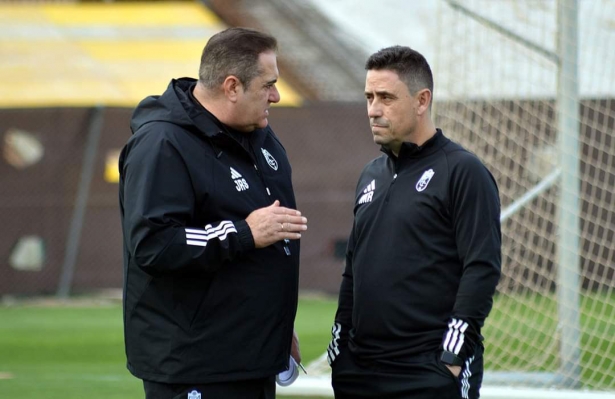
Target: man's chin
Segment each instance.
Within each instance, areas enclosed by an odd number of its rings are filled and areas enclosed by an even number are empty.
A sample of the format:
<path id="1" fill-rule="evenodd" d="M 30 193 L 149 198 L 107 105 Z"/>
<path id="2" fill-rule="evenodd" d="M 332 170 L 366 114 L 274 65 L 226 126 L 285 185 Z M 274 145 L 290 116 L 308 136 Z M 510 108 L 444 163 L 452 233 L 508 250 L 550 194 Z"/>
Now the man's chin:
<path id="1" fill-rule="evenodd" d="M 386 140 L 383 140 L 381 137 L 374 135 L 373 138 L 374 143 L 381 146 L 386 144 Z"/>
<path id="2" fill-rule="evenodd" d="M 262 121 L 251 126 L 253 127 L 248 131 L 251 132 L 257 130 L 266 128 L 268 125 L 268 120 L 266 119 Z"/>

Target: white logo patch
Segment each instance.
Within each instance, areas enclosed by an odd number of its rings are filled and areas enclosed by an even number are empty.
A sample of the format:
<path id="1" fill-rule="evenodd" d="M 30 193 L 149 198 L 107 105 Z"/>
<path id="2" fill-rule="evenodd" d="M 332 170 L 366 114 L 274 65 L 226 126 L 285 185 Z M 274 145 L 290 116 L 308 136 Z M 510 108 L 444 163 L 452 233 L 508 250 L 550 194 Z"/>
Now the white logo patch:
<path id="1" fill-rule="evenodd" d="M 250 188 L 247 182 L 242 176 L 241 174 L 237 172 L 234 168 L 230 167 L 231 177 L 235 183 L 237 191 L 244 191 Z"/>
<path id="2" fill-rule="evenodd" d="M 416 185 L 416 189 L 419 193 L 420 192 L 424 191 L 435 173 L 432 169 L 428 169 L 430 170 L 425 171 L 419 180 Z"/>
<path id="3" fill-rule="evenodd" d="M 263 148 L 261 148 L 261 150 L 268 164 L 272 169 L 277 171 L 278 169 L 278 164 L 274 157 L 265 149 Z"/>
<path id="4" fill-rule="evenodd" d="M 375 190 L 375 180 L 372 180 L 366 187 L 363 191 L 363 195 L 359 198 L 358 204 L 362 204 L 367 203 L 372 201 Z"/>
<path id="5" fill-rule="evenodd" d="M 192 391 L 187 394 L 187 399 L 201 399 L 201 393 L 195 390 Z"/>

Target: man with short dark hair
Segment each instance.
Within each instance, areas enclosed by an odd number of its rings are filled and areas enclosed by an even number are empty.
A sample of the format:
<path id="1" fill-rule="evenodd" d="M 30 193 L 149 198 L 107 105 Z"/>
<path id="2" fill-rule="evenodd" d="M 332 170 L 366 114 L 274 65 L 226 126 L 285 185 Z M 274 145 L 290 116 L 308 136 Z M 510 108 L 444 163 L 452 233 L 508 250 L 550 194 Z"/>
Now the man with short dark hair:
<path id="1" fill-rule="evenodd" d="M 500 203 L 496 181 L 478 158 L 447 138 L 432 122 L 430 113 L 433 89 L 433 79 L 430 67 L 421 54 L 407 47 L 395 46 L 380 50 L 368 58 L 365 92 L 368 113 L 374 141 L 385 153 L 365 166 L 357 186 L 354 210 L 354 222 L 347 249 L 346 262 L 328 356 L 332 369 L 332 385 L 337 399 L 441 399 L 478 398 L 483 372 L 483 350 L 481 328 L 492 307 L 492 299 L 499 279 L 501 262 Z"/>
<path id="2" fill-rule="evenodd" d="M 288 368 L 290 356 L 300 362 L 299 346 L 293 327 L 298 298 L 299 240 L 308 223 L 296 208 L 291 178 L 291 168 L 284 149 L 268 124 L 269 106 L 281 100 L 277 88 L 276 39 L 269 35 L 245 28 L 231 28 L 212 36 L 203 50 L 198 81 L 187 78 L 172 80 L 165 94 L 145 98 L 135 110 L 131 122 L 132 135 L 120 155 L 120 202 L 124 240 L 124 318 L 127 365 L 131 373 L 143 380 L 147 399 L 197 398 L 270 399 L 275 397 L 275 375 Z"/>

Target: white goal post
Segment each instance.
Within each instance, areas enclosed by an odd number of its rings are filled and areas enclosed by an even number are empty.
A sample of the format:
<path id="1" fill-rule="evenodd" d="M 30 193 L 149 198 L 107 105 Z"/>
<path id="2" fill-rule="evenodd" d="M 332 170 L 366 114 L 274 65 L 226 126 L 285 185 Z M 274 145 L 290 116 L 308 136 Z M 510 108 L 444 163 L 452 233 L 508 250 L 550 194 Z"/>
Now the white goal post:
<path id="1" fill-rule="evenodd" d="M 434 111 L 437 124 L 453 138 L 477 154 L 489 167 L 499 184 L 502 203 L 503 273 L 492 313 L 484 330 L 487 339 L 485 384 L 611 391 L 615 391 L 615 369 L 611 360 L 615 350 L 615 244 L 615 74 L 600 65 L 614 60 L 615 33 L 609 25 L 615 16 L 615 4 L 609 1 L 547 0 L 443 0 L 438 17 L 440 29 L 449 33 L 439 35 L 435 71 L 436 83 Z"/>

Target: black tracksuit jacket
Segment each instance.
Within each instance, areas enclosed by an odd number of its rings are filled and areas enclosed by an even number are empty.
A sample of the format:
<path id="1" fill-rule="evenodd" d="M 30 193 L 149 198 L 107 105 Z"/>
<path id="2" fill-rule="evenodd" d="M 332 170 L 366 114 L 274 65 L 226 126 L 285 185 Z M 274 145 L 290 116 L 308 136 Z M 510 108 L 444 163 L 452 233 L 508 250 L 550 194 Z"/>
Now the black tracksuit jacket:
<path id="1" fill-rule="evenodd" d="M 416 355 L 445 349 L 466 360 L 473 356 L 475 345 L 482 345 L 481 328 L 492 306 L 492 299 L 500 274 L 501 259 L 500 202 L 495 180 L 478 158 L 447 138 L 438 129 L 435 135 L 420 147 L 411 143 L 404 143 L 397 158 L 388 152 L 369 163 L 362 172 L 357 187 L 354 212 L 354 223 L 350 237 L 333 332 L 333 339 L 328 349 L 330 363 L 346 347 L 360 359 L 371 361 L 402 361 Z"/>
<path id="2" fill-rule="evenodd" d="M 244 380 L 272 376 L 287 368 L 298 295 L 299 241 L 280 242 L 262 249 L 256 249 L 250 229 L 245 220 L 253 210 L 271 205 L 277 198 L 284 207 L 296 208 L 291 179 L 291 168 L 284 149 L 270 128 L 256 130 L 249 134 L 249 145 L 243 146 L 225 131 L 225 126 L 192 99 L 193 79 L 172 80 L 164 95 L 148 97 L 136 108 L 131 123 L 132 134 L 120 156 L 120 200 L 124 246 L 124 329 L 128 369 L 139 378 L 157 382 L 183 384 Z"/>

